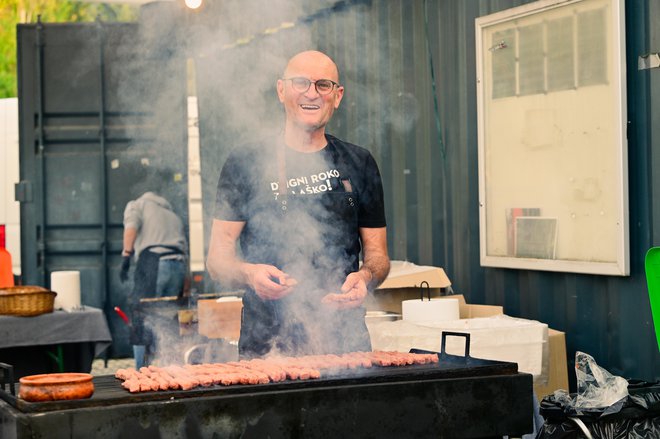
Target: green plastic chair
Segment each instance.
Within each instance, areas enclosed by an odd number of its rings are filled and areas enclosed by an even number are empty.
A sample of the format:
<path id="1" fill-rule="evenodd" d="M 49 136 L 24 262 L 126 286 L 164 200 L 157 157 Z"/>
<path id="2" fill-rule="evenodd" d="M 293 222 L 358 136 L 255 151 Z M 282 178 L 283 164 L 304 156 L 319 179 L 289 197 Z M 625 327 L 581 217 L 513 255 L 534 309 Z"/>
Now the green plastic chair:
<path id="1" fill-rule="evenodd" d="M 658 348 L 660 351 L 660 247 L 652 247 L 647 252 L 645 259 L 645 270 L 651 307 L 655 330 L 656 339 L 658 344 Z"/>

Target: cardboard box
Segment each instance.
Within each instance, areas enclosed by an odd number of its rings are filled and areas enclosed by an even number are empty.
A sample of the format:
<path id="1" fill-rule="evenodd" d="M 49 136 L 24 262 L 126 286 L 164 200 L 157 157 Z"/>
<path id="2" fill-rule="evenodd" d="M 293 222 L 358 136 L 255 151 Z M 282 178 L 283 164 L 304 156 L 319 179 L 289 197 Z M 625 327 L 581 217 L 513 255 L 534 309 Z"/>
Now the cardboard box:
<path id="1" fill-rule="evenodd" d="M 481 317 L 488 317 L 503 314 L 503 307 L 501 306 L 467 304 L 464 296 L 451 294 L 451 282 L 442 268 L 431 266 L 421 266 L 405 261 L 399 261 L 393 260 L 391 264 L 390 273 L 383 283 L 366 299 L 365 304 L 367 311 L 383 311 L 401 314 L 401 301 L 408 300 L 426 298 L 430 295 L 431 298 L 459 298 L 459 311 L 461 319 Z"/>
<path id="2" fill-rule="evenodd" d="M 546 371 L 547 381 L 542 376 L 540 380 L 535 380 L 534 389 L 536 395 L 539 401 L 545 396 L 551 394 L 560 389 L 568 390 L 568 380 L 567 359 L 565 333 L 548 327 L 548 338 L 547 359 L 543 359 L 547 366 Z M 467 304 L 463 295 L 455 295 L 451 296 L 444 296 L 440 298 L 459 298 L 460 319 L 468 319 L 482 317 L 488 317 L 503 314 L 503 306 Z"/>
<path id="3" fill-rule="evenodd" d="M 560 389 L 568 390 L 568 377 L 565 333 L 548 327 L 547 359 L 544 359 L 546 374 L 535 381 L 534 388 L 535 393 L 539 401 L 545 396 L 551 394 Z M 463 295 L 454 295 L 452 296 L 443 296 L 442 298 L 459 298 L 460 319 L 467 319 L 493 316 L 503 314 L 503 306 L 467 304 Z"/>
<path id="4" fill-rule="evenodd" d="M 456 295 L 440 296 L 439 299 L 444 299 L 453 298 L 459 300 L 459 315 L 460 319 L 467 319 L 496 316 L 503 314 L 503 307 L 498 305 L 489 305 L 467 304 L 463 295 L 455 294 Z"/>
<path id="5" fill-rule="evenodd" d="M 430 295 L 432 297 L 439 297 L 441 293 L 450 290 L 451 282 L 441 267 L 419 266 L 406 261 L 391 261 L 390 273 L 383 283 L 365 300 L 366 311 L 384 311 L 401 314 L 401 302 L 405 300 L 418 299 L 422 296 L 426 298 Z"/>
<path id="6" fill-rule="evenodd" d="M 198 326 L 198 334 L 211 338 L 217 339 L 238 340 L 240 335 L 242 307 L 242 300 L 237 297 L 225 297 L 218 299 L 213 299 L 199 300 L 197 312 Z"/>
<path id="7" fill-rule="evenodd" d="M 390 274 L 380 287 L 372 293 L 364 303 L 368 311 L 380 311 L 402 315 L 402 301 L 431 297 L 435 299 L 455 298 L 459 300 L 459 316 L 461 320 L 448 324 L 447 329 L 473 333 L 472 352 L 476 358 L 481 354 L 495 360 L 518 362 L 520 370 L 533 373 L 537 385 L 553 385 L 549 373 L 550 343 L 548 326 L 540 322 L 509 318 L 504 315 L 503 306 L 468 304 L 463 295 L 444 295 L 451 291 L 451 282 L 442 268 L 429 266 L 420 266 L 404 261 L 392 261 Z M 390 334 L 380 333 L 371 339 L 377 348 L 379 342 L 386 346 L 404 348 L 412 341 L 417 344 L 434 343 L 438 332 L 443 325 L 439 324 L 437 328 L 427 328 L 430 339 L 425 339 L 424 334 L 426 330 L 406 327 L 407 335 L 396 334 L 396 329 Z M 454 350 L 459 349 L 460 340 L 448 340 L 447 352 L 457 354 Z M 379 324 L 369 326 L 370 332 L 377 330 Z M 490 317 L 496 320 L 487 321 Z M 494 318 L 502 315 L 502 319 Z"/>
<path id="8" fill-rule="evenodd" d="M 534 390 L 539 402 L 543 397 L 551 394 L 555 391 L 561 389 L 568 391 L 568 374 L 566 348 L 565 333 L 549 328 L 548 332 L 549 358 L 548 379 L 546 384 L 539 384 L 534 386 Z"/>
<path id="9" fill-rule="evenodd" d="M 395 289 L 408 288 L 415 285 L 420 286 L 424 281 L 428 282 L 430 289 L 450 287 L 451 282 L 442 268 L 431 266 L 421 266 L 405 261 L 397 261 L 392 261 L 389 275 L 381 285 L 379 289 L 391 290 Z"/>

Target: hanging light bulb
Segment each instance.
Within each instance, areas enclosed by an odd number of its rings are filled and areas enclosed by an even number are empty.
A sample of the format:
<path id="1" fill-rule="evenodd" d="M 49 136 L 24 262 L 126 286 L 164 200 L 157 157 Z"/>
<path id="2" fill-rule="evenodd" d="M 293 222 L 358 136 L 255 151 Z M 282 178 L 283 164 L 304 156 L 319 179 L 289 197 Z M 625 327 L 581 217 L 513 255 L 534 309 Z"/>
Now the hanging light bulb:
<path id="1" fill-rule="evenodd" d="M 198 9 L 202 4 L 202 0 L 185 0 L 185 5 L 190 9 Z"/>

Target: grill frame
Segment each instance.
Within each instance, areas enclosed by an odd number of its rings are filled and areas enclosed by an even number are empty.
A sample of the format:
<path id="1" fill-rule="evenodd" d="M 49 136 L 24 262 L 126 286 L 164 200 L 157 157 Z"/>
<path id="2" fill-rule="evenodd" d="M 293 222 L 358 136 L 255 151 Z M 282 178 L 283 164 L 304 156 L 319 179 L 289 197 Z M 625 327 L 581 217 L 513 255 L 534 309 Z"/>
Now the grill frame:
<path id="1" fill-rule="evenodd" d="M 198 387 L 188 390 L 151 391 L 132 393 L 121 387 L 121 381 L 110 375 L 93 377 L 95 391 L 91 398 L 87 399 L 35 402 L 28 402 L 16 397 L 21 388 L 17 383 L 15 393 L 0 392 L 1 398 L 23 413 L 42 413 L 51 411 L 113 406 L 111 405 L 164 401 L 175 399 L 206 397 L 228 397 L 265 392 L 291 391 L 301 391 L 331 387 L 400 382 L 450 379 L 468 377 L 479 377 L 499 375 L 511 375 L 517 373 L 517 364 L 439 354 L 439 362 L 432 364 L 386 367 L 375 366 L 355 372 L 325 373 L 320 379 L 300 380 L 289 380 L 264 384 Z"/>
<path id="2" fill-rule="evenodd" d="M 521 436 L 532 431 L 532 375 L 517 373 L 505 375 L 407 380 L 341 385 L 337 383 L 316 387 L 284 386 L 277 388 L 257 389 L 249 385 L 251 392 L 219 394 L 206 393 L 197 397 L 185 397 L 43 412 L 23 413 L 1 400 L 0 411 L 7 438 L 60 437 L 150 438 L 171 437 L 177 433 L 181 437 L 230 437 L 382 437 L 386 438 L 467 437 Z"/>
<path id="3" fill-rule="evenodd" d="M 464 357 L 438 353 L 440 363 L 394 367 L 374 367 L 355 373 L 324 375 L 321 379 L 263 384 L 201 387 L 185 391 L 180 390 L 131 393 L 120 387 L 120 381 L 112 376 L 94 377 L 95 393 L 90 399 L 33 403 L 22 401 L 3 388 L 0 392 L 0 419 L 4 436 L 9 438 L 58 437 L 103 437 L 107 438 L 138 437 L 142 439 L 166 437 L 380 437 L 412 438 L 435 437 L 470 438 L 504 436 L 520 436 L 533 431 L 532 375 L 518 372 L 517 364 L 469 357 L 469 339 Z"/>

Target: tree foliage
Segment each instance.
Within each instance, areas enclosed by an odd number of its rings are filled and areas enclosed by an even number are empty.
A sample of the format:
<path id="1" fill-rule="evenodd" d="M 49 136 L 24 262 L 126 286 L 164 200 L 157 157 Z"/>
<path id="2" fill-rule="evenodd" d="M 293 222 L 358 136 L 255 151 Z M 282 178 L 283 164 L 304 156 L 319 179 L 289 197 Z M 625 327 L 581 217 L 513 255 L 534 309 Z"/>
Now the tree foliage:
<path id="1" fill-rule="evenodd" d="M 88 22 L 98 19 L 109 22 L 120 21 L 132 21 L 136 19 L 138 14 L 138 7 L 131 5 L 119 4 L 91 3 L 63 0 L 0 0 L 0 98 L 17 97 L 17 80 L 16 61 L 17 57 L 16 36 L 16 25 L 23 23 L 35 23 L 40 19 L 43 23 L 56 22 Z"/>

